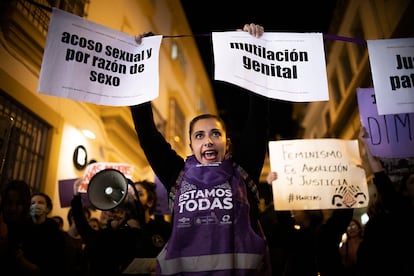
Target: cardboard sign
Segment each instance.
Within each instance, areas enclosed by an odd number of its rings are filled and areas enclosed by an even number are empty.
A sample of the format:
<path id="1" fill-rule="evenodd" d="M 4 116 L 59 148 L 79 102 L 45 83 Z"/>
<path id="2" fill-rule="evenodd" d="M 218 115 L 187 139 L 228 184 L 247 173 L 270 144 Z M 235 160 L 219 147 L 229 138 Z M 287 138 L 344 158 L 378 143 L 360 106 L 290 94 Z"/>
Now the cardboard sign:
<path id="1" fill-rule="evenodd" d="M 359 208 L 368 206 L 369 197 L 365 171 L 361 166 L 361 162 L 357 140 L 323 139 L 297 139 L 299 140 L 269 141 L 269 147 L 271 171 L 277 172 L 278 177 L 272 184 L 275 210 L 297 210 L 320 209 Z"/>

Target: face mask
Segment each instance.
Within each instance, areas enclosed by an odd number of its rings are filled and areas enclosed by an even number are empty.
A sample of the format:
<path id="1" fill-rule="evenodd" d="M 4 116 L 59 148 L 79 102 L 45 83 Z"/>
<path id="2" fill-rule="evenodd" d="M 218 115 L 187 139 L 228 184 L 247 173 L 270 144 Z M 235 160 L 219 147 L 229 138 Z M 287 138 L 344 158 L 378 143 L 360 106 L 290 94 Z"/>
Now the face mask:
<path id="1" fill-rule="evenodd" d="M 30 207 L 30 213 L 32 217 L 37 216 L 41 216 L 45 214 L 46 214 L 46 207 L 43 205 L 36 204 L 32 204 Z"/>

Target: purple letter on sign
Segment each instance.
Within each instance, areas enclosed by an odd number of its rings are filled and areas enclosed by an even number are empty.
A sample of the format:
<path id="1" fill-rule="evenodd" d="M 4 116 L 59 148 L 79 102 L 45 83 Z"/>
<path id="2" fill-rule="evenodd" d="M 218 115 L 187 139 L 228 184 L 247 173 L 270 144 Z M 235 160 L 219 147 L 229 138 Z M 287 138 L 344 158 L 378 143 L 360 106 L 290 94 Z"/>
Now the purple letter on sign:
<path id="1" fill-rule="evenodd" d="M 382 158 L 405 158 L 414 157 L 414 113 L 404 113 L 396 114 L 378 115 L 378 111 L 376 105 L 374 89 L 372 88 L 358 88 L 357 93 L 360 116 L 362 126 L 365 127 L 368 132 L 370 137 L 367 141 L 373 155 Z"/>

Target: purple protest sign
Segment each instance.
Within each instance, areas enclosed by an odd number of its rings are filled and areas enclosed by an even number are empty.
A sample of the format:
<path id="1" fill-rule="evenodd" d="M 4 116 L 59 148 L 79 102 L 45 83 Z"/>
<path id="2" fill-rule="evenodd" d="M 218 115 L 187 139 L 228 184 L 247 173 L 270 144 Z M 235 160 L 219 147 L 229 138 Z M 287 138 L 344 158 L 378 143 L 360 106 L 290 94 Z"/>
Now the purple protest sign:
<path id="1" fill-rule="evenodd" d="M 73 188 L 74 182 L 78 179 L 76 178 L 72 179 L 67 179 L 59 180 L 58 182 L 59 192 L 60 206 L 61 208 L 70 207 L 71 205 L 71 201 L 73 197 L 74 193 Z M 87 196 L 87 193 L 82 193 L 79 195 L 81 195 L 83 206 L 87 206 L 87 207 L 91 206 L 91 205 Z"/>
<path id="2" fill-rule="evenodd" d="M 380 158 L 407 158 L 414 157 L 414 113 L 405 113 L 381 115 L 378 114 L 375 97 L 375 93 L 373 88 L 358 88 L 357 93 L 361 124 L 368 132 L 370 138 L 367 139 L 367 143 L 372 154 Z"/>

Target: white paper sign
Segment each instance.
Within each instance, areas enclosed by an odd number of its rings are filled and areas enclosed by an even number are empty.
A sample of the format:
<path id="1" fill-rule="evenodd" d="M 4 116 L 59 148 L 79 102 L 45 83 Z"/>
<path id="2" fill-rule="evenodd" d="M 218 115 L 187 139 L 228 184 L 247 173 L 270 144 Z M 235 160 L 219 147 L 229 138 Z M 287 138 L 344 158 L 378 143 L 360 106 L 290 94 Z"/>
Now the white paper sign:
<path id="1" fill-rule="evenodd" d="M 38 89 L 40 93 L 108 106 L 129 106 L 149 101 L 157 97 L 159 92 L 159 52 L 162 36 L 145 37 L 140 46 L 135 42 L 134 37 L 108 28 L 67 12 L 57 9 L 53 9 L 41 68 Z"/>
<path id="2" fill-rule="evenodd" d="M 275 210 L 298 210 L 321 209 L 359 208 L 368 206 L 369 197 L 366 179 L 365 170 L 360 167 L 361 162 L 357 140 L 328 139 L 306 139 L 275 141 L 269 141 L 269 150 L 271 171 L 277 172 L 278 178 L 272 184 Z"/>
<path id="3" fill-rule="evenodd" d="M 406 113 L 414 113 L 414 38 L 400 38 L 396 39 L 368 40 L 367 42 L 371 69 L 375 92 L 375 97 L 379 115 Z"/>
<path id="4" fill-rule="evenodd" d="M 256 38 L 245 32 L 237 31 L 233 32 L 212 32 L 215 69 L 215 79 L 225 81 L 239 86 L 264 96 L 275 99 L 298 102 L 325 101 L 329 99 L 328 87 L 323 37 L 321 33 L 264 33 L 261 38 Z"/>

